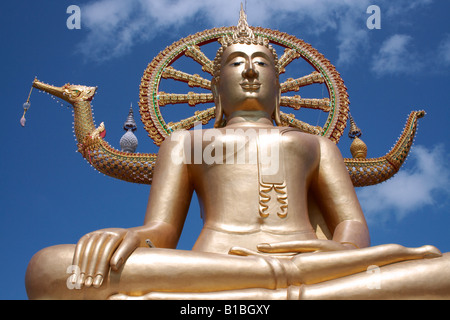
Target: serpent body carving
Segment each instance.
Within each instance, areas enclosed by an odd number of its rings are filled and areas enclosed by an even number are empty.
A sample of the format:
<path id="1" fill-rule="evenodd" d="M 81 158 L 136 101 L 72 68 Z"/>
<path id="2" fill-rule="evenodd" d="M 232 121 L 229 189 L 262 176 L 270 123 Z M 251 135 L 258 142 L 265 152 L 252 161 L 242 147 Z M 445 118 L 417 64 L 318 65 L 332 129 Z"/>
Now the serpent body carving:
<path id="1" fill-rule="evenodd" d="M 33 83 L 33 87 L 53 95 L 68 102 L 73 106 L 74 112 L 74 128 L 75 134 L 78 144 L 78 150 L 82 155 L 95 169 L 104 174 L 124 181 L 145 184 L 151 184 L 152 178 L 152 174 L 156 159 L 156 154 L 146 153 L 130 153 L 122 152 L 110 146 L 103 138 L 105 135 L 105 129 L 103 123 L 96 129 L 93 119 L 91 106 L 90 102 L 94 96 L 96 91 L 96 87 L 91 87 L 67 84 L 61 87 L 52 86 L 36 80 Z"/>
<path id="2" fill-rule="evenodd" d="M 33 83 L 33 87 L 62 99 L 71 104 L 74 110 L 74 126 L 75 134 L 78 144 L 78 150 L 87 161 L 98 171 L 108 176 L 129 182 L 144 184 L 151 184 L 153 170 L 158 155 L 151 153 L 130 153 L 122 152 L 112 147 L 104 140 L 105 130 L 103 123 L 97 128 L 95 126 L 90 102 L 95 95 L 96 87 L 92 87 L 67 84 L 61 87 L 57 87 L 46 84 L 36 79 Z M 418 119 L 424 116 L 425 111 L 413 111 L 409 116 L 402 134 L 390 152 L 379 158 L 358 159 L 346 158 L 344 160 L 355 188 L 359 187 L 377 184 L 389 179 L 398 171 L 404 162 L 410 150 L 415 135 Z"/>

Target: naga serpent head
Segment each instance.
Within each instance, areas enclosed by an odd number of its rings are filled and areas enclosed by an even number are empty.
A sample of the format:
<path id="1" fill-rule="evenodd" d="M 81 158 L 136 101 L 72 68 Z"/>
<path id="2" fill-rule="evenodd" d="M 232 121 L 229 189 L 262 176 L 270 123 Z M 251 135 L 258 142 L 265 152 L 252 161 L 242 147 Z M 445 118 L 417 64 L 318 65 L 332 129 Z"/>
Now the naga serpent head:
<path id="1" fill-rule="evenodd" d="M 91 87 L 79 85 L 75 85 L 67 84 L 61 87 L 52 86 L 39 81 L 40 80 L 35 79 L 32 86 L 40 90 L 46 92 L 59 98 L 67 102 L 72 104 L 78 102 L 87 101 L 91 101 L 93 98 L 98 87 Z"/>

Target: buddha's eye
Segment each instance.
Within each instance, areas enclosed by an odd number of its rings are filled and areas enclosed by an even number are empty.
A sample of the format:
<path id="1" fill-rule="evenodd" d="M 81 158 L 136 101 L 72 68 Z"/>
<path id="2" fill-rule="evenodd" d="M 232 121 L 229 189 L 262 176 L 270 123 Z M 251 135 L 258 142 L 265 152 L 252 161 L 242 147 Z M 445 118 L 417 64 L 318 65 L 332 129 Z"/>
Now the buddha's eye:
<path id="1" fill-rule="evenodd" d="M 262 61 L 255 61 L 254 64 L 255 64 L 262 67 L 267 66 L 267 63 L 266 63 Z"/>
<path id="2" fill-rule="evenodd" d="M 236 61 L 236 62 L 231 63 L 232 66 L 237 67 L 243 64 L 245 62 L 240 61 Z"/>

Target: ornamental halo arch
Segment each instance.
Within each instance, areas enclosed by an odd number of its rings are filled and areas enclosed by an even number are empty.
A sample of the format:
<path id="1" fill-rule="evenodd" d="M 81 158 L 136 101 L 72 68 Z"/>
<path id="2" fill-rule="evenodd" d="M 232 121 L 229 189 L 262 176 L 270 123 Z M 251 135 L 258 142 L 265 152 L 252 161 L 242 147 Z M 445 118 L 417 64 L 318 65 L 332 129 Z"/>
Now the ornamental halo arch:
<path id="1" fill-rule="evenodd" d="M 172 79 L 177 81 L 186 82 L 189 86 L 211 90 L 211 80 L 206 78 L 213 76 L 213 60 L 209 59 L 201 49 L 205 45 L 231 35 L 236 31 L 236 27 L 222 27 L 203 31 L 178 40 L 158 54 L 148 65 L 141 80 L 139 108 L 141 119 L 148 134 L 158 146 L 175 130 L 190 129 L 199 121 L 205 124 L 215 117 L 215 107 L 200 109 L 198 105 L 208 103 L 214 103 L 212 93 L 200 93 L 190 92 L 183 94 L 166 93 L 158 90 L 162 79 Z M 278 65 L 280 73 L 284 73 L 288 65 L 293 61 L 300 58 L 310 64 L 315 69 L 312 73 L 295 78 L 289 78 L 281 84 L 281 109 L 280 116 L 282 125 L 294 127 L 311 134 L 322 135 L 337 144 L 344 131 L 348 119 L 349 105 L 347 90 L 341 77 L 332 64 L 320 53 L 309 44 L 300 39 L 286 33 L 270 29 L 258 27 L 250 27 L 255 35 L 267 39 L 270 43 L 284 48 L 284 53 L 280 56 Z M 329 114 L 323 126 L 311 125 L 296 118 L 294 114 L 282 111 L 287 108 L 298 110 L 302 108 L 315 109 Z M 192 116 L 175 122 L 167 122 L 163 116 L 160 108 L 169 105 L 186 104 L 197 108 Z M 324 83 L 328 92 L 328 97 L 319 99 L 313 98 L 303 98 L 298 95 L 285 95 L 285 93 L 297 91 L 302 87 L 311 85 L 315 83 Z M 172 64 L 183 56 L 189 57 L 200 64 L 205 75 L 191 74 L 173 68 Z"/>
<path id="2" fill-rule="evenodd" d="M 209 29 L 178 40 L 158 54 L 148 65 L 141 80 L 139 95 L 139 110 L 144 127 L 158 147 L 175 130 L 191 129 L 198 122 L 205 124 L 215 117 L 215 107 L 199 108 L 201 104 L 214 103 L 211 88 L 211 81 L 206 77 L 213 77 L 214 69 L 213 63 L 202 50 L 203 46 L 238 35 L 240 42 L 243 34 L 252 35 L 269 44 L 284 48 L 284 52 L 278 59 L 277 68 L 282 75 L 291 62 L 300 58 L 308 63 L 315 71 L 296 78 L 289 78 L 281 84 L 280 119 L 281 125 L 294 127 L 306 133 L 324 136 L 337 144 L 343 133 L 349 118 L 351 123 L 349 137 L 354 139 L 350 148 L 353 158 L 343 158 L 354 187 L 360 187 L 377 184 L 390 179 L 402 166 L 414 141 L 418 120 L 426 114 L 423 110 L 412 111 L 398 140 L 388 153 L 378 158 L 366 158 L 368 147 L 358 138 L 361 134 L 349 113 L 349 101 L 346 87 L 335 67 L 320 53 L 309 44 L 293 36 L 279 31 L 258 27 L 248 27 L 245 14 L 241 9 L 241 18 L 237 27 L 226 27 Z M 92 167 L 104 174 L 122 180 L 136 183 L 151 184 L 157 157 L 156 153 L 134 153 L 122 152 L 110 146 L 104 139 L 106 130 L 103 123 L 95 127 L 90 101 L 95 95 L 96 87 L 67 84 L 61 87 L 52 86 L 35 79 L 32 86 L 72 104 L 74 113 L 74 129 L 79 151 Z M 285 108 L 300 109 L 312 109 L 329 114 L 323 126 L 315 126 L 297 119 L 294 114 L 282 112 Z M 167 122 L 159 108 L 169 104 L 187 104 L 196 108 L 193 114 L 175 122 Z M 202 93 L 189 92 L 182 94 L 160 92 L 161 79 L 170 79 L 186 83 L 191 87 L 203 89 Z M 322 89 L 327 88 L 328 98 L 303 98 L 298 95 L 284 95 L 316 83 L 323 84 Z M 206 75 L 191 74 L 174 68 L 176 61 L 185 56 L 199 64 Z M 23 126 L 25 113 L 29 106 L 29 97 L 21 121 Z"/>

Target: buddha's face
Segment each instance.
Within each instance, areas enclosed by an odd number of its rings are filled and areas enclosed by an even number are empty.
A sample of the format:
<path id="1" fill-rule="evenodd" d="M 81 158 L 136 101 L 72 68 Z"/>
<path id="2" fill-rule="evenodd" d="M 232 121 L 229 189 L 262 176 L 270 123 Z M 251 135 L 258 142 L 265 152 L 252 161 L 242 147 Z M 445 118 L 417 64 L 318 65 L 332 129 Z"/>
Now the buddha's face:
<path id="1" fill-rule="evenodd" d="M 213 89 L 217 103 L 218 98 L 226 118 L 236 111 L 266 111 L 268 115 L 272 115 L 279 100 L 280 92 L 280 88 L 277 71 L 272 53 L 269 49 L 261 45 L 233 44 L 225 49 L 222 55 L 219 81 L 215 85 Z"/>

